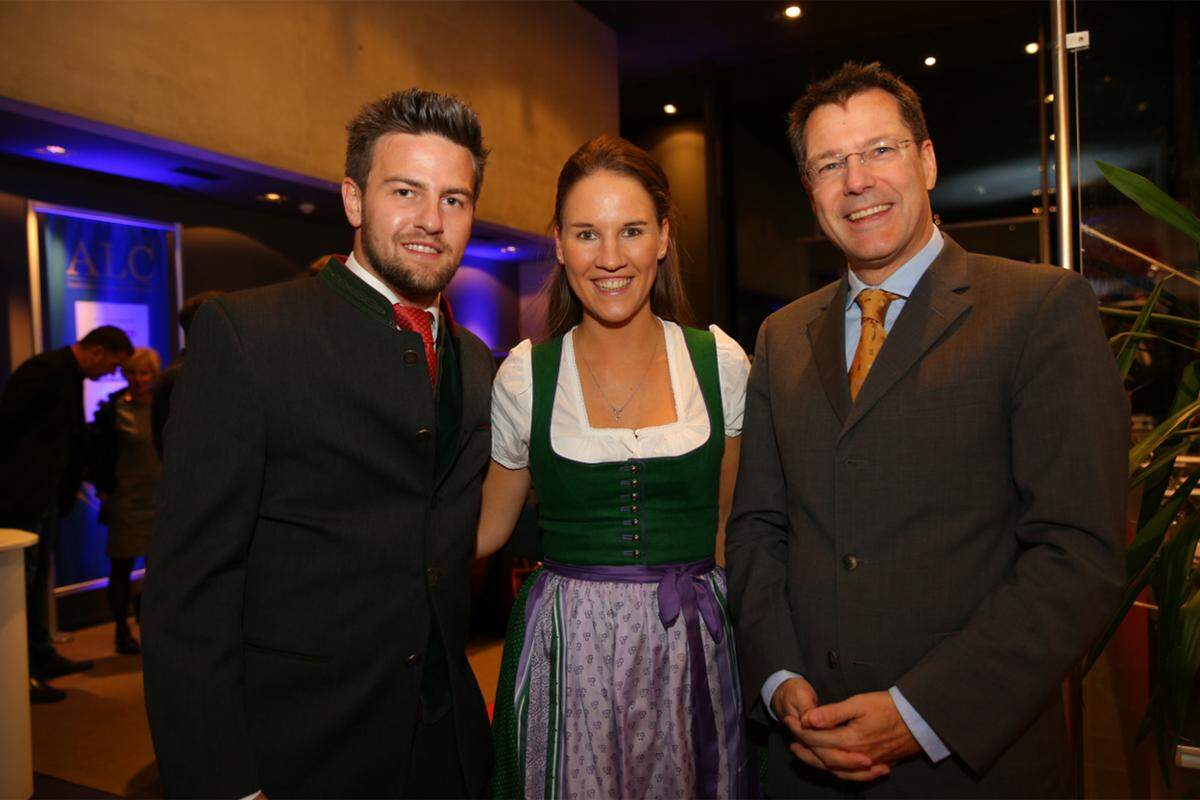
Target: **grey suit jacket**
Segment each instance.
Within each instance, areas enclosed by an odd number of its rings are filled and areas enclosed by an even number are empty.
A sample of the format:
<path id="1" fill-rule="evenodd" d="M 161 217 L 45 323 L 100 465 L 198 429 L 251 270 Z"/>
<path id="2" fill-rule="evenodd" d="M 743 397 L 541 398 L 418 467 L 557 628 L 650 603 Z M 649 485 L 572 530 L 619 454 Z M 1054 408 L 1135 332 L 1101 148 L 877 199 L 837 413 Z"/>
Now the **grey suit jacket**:
<path id="1" fill-rule="evenodd" d="M 936 767 L 922 755 L 897 764 L 891 776 L 868 787 L 845 785 L 792 759 L 778 729 L 773 729 L 767 788 L 772 797 L 838 795 L 864 789 L 871 796 L 1050 796 L 1066 792 L 1067 744 L 1059 688 L 1064 676 L 1093 640 L 1118 601 L 1123 577 L 1122 540 L 1129 407 L 1087 283 L 1073 272 L 968 253 L 946 236 L 945 246 L 909 298 L 855 402 L 850 402 L 844 352 L 845 278 L 773 313 L 760 329 L 749 386 L 739 479 L 726 535 L 730 596 L 748 708 L 766 721 L 759 691 L 768 675 L 783 668 L 805 674 L 824 703 L 896 685 L 954 754 Z"/>

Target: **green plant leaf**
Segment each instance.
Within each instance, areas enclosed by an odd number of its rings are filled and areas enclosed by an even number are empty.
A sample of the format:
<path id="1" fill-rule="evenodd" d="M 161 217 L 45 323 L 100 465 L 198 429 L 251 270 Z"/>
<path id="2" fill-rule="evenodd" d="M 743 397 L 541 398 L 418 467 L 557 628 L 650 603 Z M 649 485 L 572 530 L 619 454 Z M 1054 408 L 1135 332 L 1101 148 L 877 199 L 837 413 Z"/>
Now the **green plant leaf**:
<path id="1" fill-rule="evenodd" d="M 1167 771 L 1180 735 L 1198 663 L 1196 626 L 1200 624 L 1200 615 L 1195 607 L 1195 593 L 1188 594 L 1197 544 L 1200 540 L 1200 511 L 1186 518 L 1160 552 L 1160 563 L 1154 589 L 1159 611 L 1155 629 L 1157 634 L 1151 660 L 1159 676 L 1157 699 L 1159 725 L 1155 731 L 1159 750 L 1160 766 Z M 1193 601 L 1189 609 L 1188 600 Z"/>
<path id="2" fill-rule="evenodd" d="M 1168 654 L 1167 672 L 1169 692 L 1169 709 L 1173 712 L 1172 727 L 1177 731 L 1182 731 L 1197 672 L 1200 667 L 1200 597 L 1193 591 L 1189 599 L 1180 605 L 1176 623 L 1178 629 L 1175 637 L 1175 645 Z"/>
<path id="3" fill-rule="evenodd" d="M 1142 463 L 1166 440 L 1170 438 L 1182 424 L 1200 412 L 1200 400 L 1193 400 L 1182 408 L 1174 413 L 1161 423 L 1143 439 L 1131 448 L 1129 456 L 1129 475 L 1134 474 Z"/>
<path id="4" fill-rule="evenodd" d="M 1172 459 L 1170 466 L 1164 466 L 1161 472 L 1152 478 L 1148 478 L 1141 497 L 1138 519 L 1138 531 L 1142 528 L 1154 514 L 1167 489 L 1174 464 Z M 1200 399 L 1200 361 L 1193 361 L 1183 369 L 1177 386 L 1170 413 L 1174 414 L 1191 402 Z"/>
<path id="5" fill-rule="evenodd" d="M 1150 324 L 1196 329 L 1200 329 L 1200 320 L 1192 319 L 1160 313 L 1152 313 L 1150 320 Z M 1135 319 L 1140 315 L 1138 311 L 1101 306 L 1099 310 L 1102 315 L 1128 319 Z"/>
<path id="6" fill-rule="evenodd" d="M 1200 470 L 1196 470 L 1176 491 L 1128 546 L 1126 552 L 1126 580 L 1120 605 L 1087 655 L 1083 664 L 1083 674 L 1087 673 L 1101 656 L 1104 649 L 1120 627 L 1126 615 L 1146 586 L 1153 580 L 1159 585 L 1160 566 L 1168 548 L 1161 544 L 1172 522 L 1193 488 L 1200 482 Z M 1193 529 L 1200 531 L 1200 510 L 1194 512 L 1181 523 L 1172 543 L 1178 538 L 1180 532 Z M 1162 600 L 1156 593 L 1156 597 L 1161 607 Z M 1160 624 L 1163 615 L 1160 609 Z"/>
<path id="7" fill-rule="evenodd" d="M 1109 339 L 1111 345 L 1123 339 L 1133 339 L 1143 341 L 1147 340 L 1158 341 L 1186 350 L 1193 353 L 1200 353 L 1200 349 L 1188 344 L 1167 337 L 1160 334 L 1143 331 L 1143 332 L 1126 331 L 1115 335 Z"/>
<path id="8" fill-rule="evenodd" d="M 1169 467 L 1164 465 L 1161 472 L 1152 478 L 1148 478 L 1142 492 L 1138 517 L 1138 529 L 1143 528 L 1155 512 L 1162 499 L 1169 484 L 1174 465 L 1173 459 Z M 1171 406 L 1172 415 L 1186 407 L 1190 403 L 1200 398 L 1200 361 L 1192 361 L 1182 371 Z"/>
<path id="9" fill-rule="evenodd" d="M 1131 579 L 1140 572 L 1158 550 L 1172 522 L 1200 480 L 1200 470 L 1195 470 L 1158 510 L 1146 525 L 1140 529 L 1134 539 L 1126 548 L 1126 579 Z"/>
<path id="10" fill-rule="evenodd" d="M 1117 354 L 1117 364 L 1122 380 L 1126 379 L 1135 360 L 1139 347 L 1139 343 L 1136 336 L 1143 333 L 1159 300 L 1165 286 L 1166 277 L 1157 282 L 1143 305 L 1129 331 L 1124 333 L 1128 337 Z"/>
<path id="11" fill-rule="evenodd" d="M 1150 215 L 1171 225 L 1200 243 L 1200 220 L 1183 206 L 1146 178 L 1130 171 L 1102 162 L 1096 162 L 1104 177 L 1119 191 L 1132 200 Z"/>
<path id="12" fill-rule="evenodd" d="M 1129 485 L 1131 489 L 1144 482 L 1157 480 L 1164 475 L 1169 477 L 1176 457 L 1187 450 L 1192 446 L 1192 440 L 1188 439 L 1171 446 L 1162 452 L 1156 452 L 1152 462 L 1138 471 L 1130 478 Z"/>

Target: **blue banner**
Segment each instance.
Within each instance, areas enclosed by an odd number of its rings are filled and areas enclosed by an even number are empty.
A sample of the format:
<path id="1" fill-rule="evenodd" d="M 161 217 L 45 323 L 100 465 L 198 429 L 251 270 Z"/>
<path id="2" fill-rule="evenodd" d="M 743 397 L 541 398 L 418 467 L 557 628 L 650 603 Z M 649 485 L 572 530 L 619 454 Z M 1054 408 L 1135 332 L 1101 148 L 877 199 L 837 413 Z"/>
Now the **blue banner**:
<path id="1" fill-rule="evenodd" d="M 173 227 L 80 211 L 38 207 L 45 348 L 49 350 L 72 344 L 97 327 L 112 324 L 126 331 L 135 346 L 156 349 L 164 365 L 171 359 L 175 347 Z M 56 586 L 71 585 L 108 576 L 107 529 L 96 520 L 97 504 L 90 492 L 63 521 L 56 556 Z M 127 384 L 119 372 L 97 381 L 84 380 L 85 415 L 90 422 L 99 403 Z"/>

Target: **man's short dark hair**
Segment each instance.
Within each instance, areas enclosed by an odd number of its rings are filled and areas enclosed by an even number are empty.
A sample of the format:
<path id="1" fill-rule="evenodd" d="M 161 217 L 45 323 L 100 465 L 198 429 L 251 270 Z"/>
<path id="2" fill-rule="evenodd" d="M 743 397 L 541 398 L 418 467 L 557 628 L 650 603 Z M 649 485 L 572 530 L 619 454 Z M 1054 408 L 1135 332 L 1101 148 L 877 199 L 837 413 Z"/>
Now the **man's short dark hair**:
<path id="1" fill-rule="evenodd" d="M 114 326 L 106 325 L 97 328 L 89 332 L 79 341 L 79 345 L 86 347 L 93 347 L 98 346 L 110 353 L 117 354 L 132 355 L 134 349 L 131 341 L 123 330 Z"/>
<path id="2" fill-rule="evenodd" d="M 223 293 L 219 291 L 207 291 L 192 296 L 185 300 L 178 313 L 178 321 L 180 326 L 183 330 L 185 336 L 189 333 L 192 321 L 202 304 L 209 299 L 222 295 Z"/>
<path id="3" fill-rule="evenodd" d="M 903 121 L 919 144 L 930 138 L 919 96 L 910 86 L 895 74 L 883 68 L 879 62 L 870 63 L 846 62 L 836 73 L 822 80 L 810 84 L 801 98 L 793 105 L 788 118 L 788 137 L 800 170 L 804 174 L 807 155 L 805 150 L 804 131 L 807 120 L 816 108 L 829 104 L 845 105 L 852 96 L 874 89 L 883 90 L 897 99 Z"/>
<path id="4" fill-rule="evenodd" d="M 474 198 L 478 198 L 481 189 L 488 150 L 484 147 L 481 126 L 475 111 L 455 97 L 415 88 L 399 91 L 366 105 L 347 126 L 348 133 L 345 174 L 364 190 L 373 158 L 374 145 L 381 136 L 392 133 L 429 134 L 440 136 L 469 150 L 474 164 Z"/>

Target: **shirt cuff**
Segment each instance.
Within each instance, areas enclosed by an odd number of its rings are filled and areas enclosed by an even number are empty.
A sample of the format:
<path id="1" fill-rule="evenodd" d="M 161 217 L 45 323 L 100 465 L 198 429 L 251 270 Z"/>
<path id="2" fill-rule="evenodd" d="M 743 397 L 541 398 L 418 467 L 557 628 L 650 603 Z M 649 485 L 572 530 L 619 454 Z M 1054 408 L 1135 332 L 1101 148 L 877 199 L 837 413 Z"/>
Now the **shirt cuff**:
<path id="1" fill-rule="evenodd" d="M 761 696 L 769 716 L 774 722 L 778 720 L 773 710 L 771 701 L 775 692 L 783 682 L 791 678 L 804 677 L 799 674 L 786 670 L 779 670 L 768 677 L 764 683 L 761 692 Z"/>
<path id="2" fill-rule="evenodd" d="M 889 689 L 889 694 L 905 724 L 931 761 L 936 764 L 950 756 L 950 751 L 943 742 L 910 703 L 906 699 L 898 688 L 894 686 Z"/>

